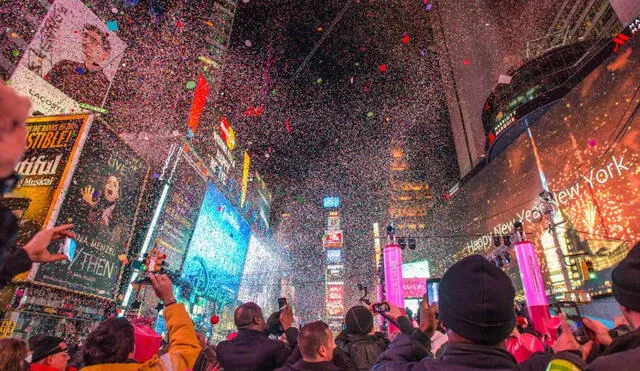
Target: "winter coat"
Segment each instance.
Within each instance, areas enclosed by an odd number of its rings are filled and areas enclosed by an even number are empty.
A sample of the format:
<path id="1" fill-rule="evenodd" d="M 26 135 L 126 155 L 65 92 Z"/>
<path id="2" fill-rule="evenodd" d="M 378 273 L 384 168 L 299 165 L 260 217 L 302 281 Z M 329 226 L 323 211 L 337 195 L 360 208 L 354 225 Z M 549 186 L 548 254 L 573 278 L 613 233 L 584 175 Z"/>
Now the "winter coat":
<path id="1" fill-rule="evenodd" d="M 348 371 L 359 371 L 347 354 L 338 347 L 334 348 L 332 363 L 335 367 L 341 370 Z M 292 366 L 296 363 L 302 360 L 302 355 L 298 346 L 293 349 L 291 356 L 287 360 L 283 367 Z"/>
<path id="2" fill-rule="evenodd" d="M 617 371 L 636 370 L 640 368 L 639 364 L 640 358 L 640 330 L 637 330 L 617 338 L 605 349 L 601 356 L 588 365 L 587 370 L 590 371 L 613 370 Z"/>
<path id="3" fill-rule="evenodd" d="M 344 369 L 335 366 L 332 361 L 324 362 L 307 362 L 303 360 L 299 360 L 299 361 L 291 365 L 286 365 L 282 367 L 277 369 L 276 371 L 340 371 Z"/>
<path id="4" fill-rule="evenodd" d="M 29 367 L 29 371 L 58 371 L 58 369 L 50 366 L 39 364 L 30 364 Z M 76 371 L 76 368 L 71 367 L 67 367 L 64 371 Z"/>
<path id="5" fill-rule="evenodd" d="M 468 344 L 448 343 L 441 359 L 424 358 L 428 356 L 428 349 L 418 342 L 415 336 L 420 332 L 415 332 L 411 337 L 404 334 L 398 336 L 387 351 L 382 354 L 372 369 L 376 371 L 431 371 L 440 370 L 461 371 L 490 369 L 495 370 L 518 370 L 516 360 L 506 350 L 497 347 Z"/>
<path id="6" fill-rule="evenodd" d="M 268 338 L 265 333 L 254 330 L 244 329 L 240 329 L 237 336 L 233 340 L 224 341 L 218 344 L 216 350 L 218 361 L 224 370 L 243 371 L 271 371 L 284 365 L 292 351 L 289 345 L 280 341 Z M 297 338 L 298 330 L 295 328 L 289 328 L 285 333 L 289 342 L 294 344 L 297 343 Z"/>
<path id="7" fill-rule="evenodd" d="M 156 356 L 144 363 L 140 363 L 132 361 L 125 363 L 117 363 L 93 365 L 82 368 L 81 371 L 183 371 L 192 368 L 201 350 L 192 321 L 187 312 L 183 304 L 174 304 L 167 306 L 164 310 L 164 315 L 168 329 L 169 343 L 169 351 L 161 357 Z"/>
<path id="8" fill-rule="evenodd" d="M 18 233 L 18 229 L 17 220 L 10 210 L 0 204 L 0 289 L 8 284 L 12 280 L 14 276 L 31 269 L 32 263 L 28 255 L 25 250 L 15 245 Z"/>
<path id="9" fill-rule="evenodd" d="M 221 370 L 214 347 L 208 346 L 203 348 L 200 353 L 194 364 L 193 371 L 216 371 Z"/>
<path id="10" fill-rule="evenodd" d="M 383 334 L 377 333 L 374 335 L 360 335 L 348 334 L 343 331 L 334 339 L 336 344 L 351 360 L 358 370 L 368 370 L 373 366 L 380 355 L 387 349 L 389 342 Z"/>

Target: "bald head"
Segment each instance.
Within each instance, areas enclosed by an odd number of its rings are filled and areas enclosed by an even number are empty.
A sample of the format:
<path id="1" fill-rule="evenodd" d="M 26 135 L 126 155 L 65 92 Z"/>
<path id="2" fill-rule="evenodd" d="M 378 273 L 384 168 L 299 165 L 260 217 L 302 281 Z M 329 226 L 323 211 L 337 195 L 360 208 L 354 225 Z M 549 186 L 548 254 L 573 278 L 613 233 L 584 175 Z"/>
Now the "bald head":
<path id="1" fill-rule="evenodd" d="M 248 302 L 241 305 L 235 310 L 234 317 L 234 323 L 238 329 L 250 329 L 260 331 L 264 331 L 266 327 L 264 318 L 260 307 L 256 304 L 252 302 Z"/>

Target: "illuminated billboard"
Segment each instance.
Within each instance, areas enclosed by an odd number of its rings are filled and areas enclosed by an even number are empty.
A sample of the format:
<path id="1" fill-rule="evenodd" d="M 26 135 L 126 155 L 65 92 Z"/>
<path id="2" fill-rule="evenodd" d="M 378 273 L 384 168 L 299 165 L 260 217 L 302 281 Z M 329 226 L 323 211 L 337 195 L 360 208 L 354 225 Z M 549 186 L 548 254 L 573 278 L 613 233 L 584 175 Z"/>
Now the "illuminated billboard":
<path id="1" fill-rule="evenodd" d="M 101 106 L 120 64 L 126 45 L 117 35 L 107 29 L 106 24 L 91 11 L 81 0 L 56 0 L 50 7 L 10 80 L 14 88 L 29 97 L 33 103 L 32 109 L 45 114 L 80 112 L 79 102 L 95 106 Z"/>
<path id="2" fill-rule="evenodd" d="M 340 205 L 340 199 L 339 197 L 331 196 L 325 196 L 323 199 L 323 206 L 325 209 L 334 208 L 338 208 Z"/>
<path id="3" fill-rule="evenodd" d="M 250 227 L 220 191 L 213 184 L 209 183 L 186 257 L 182 274 L 182 278 L 193 286 L 192 295 L 196 297 L 204 297 L 216 303 L 219 313 L 227 306 L 234 306 L 239 287 L 250 237 Z"/>
<path id="4" fill-rule="evenodd" d="M 327 256 L 326 263 L 329 265 L 342 263 L 342 250 L 340 249 L 327 249 L 326 252 L 327 252 Z"/>
<path id="5" fill-rule="evenodd" d="M 248 250 L 240 285 L 237 300 L 241 302 L 254 302 L 260 306 L 265 314 L 271 313 L 277 310 L 277 300 L 280 295 L 280 283 L 283 273 L 284 258 L 278 253 L 277 247 L 259 238 L 252 234 L 250 238 Z"/>
<path id="6" fill-rule="evenodd" d="M 343 231 L 341 230 L 329 230 L 325 232 L 324 241 L 324 246 L 328 248 L 342 248 L 343 244 Z"/>
<path id="7" fill-rule="evenodd" d="M 87 143 L 80 154 L 77 164 L 57 217 L 57 224 L 74 223 L 77 247 L 69 262 L 63 261 L 39 266 L 35 274 L 34 281 L 81 293 L 98 296 L 114 300 L 119 287 L 122 270 L 124 263 L 122 257 L 128 254 L 138 209 L 148 173 L 149 166 L 107 126 L 99 121 L 94 121 L 88 133 Z M 48 248 L 52 251 L 57 251 L 60 247 L 58 243 L 54 243 Z"/>
<path id="8" fill-rule="evenodd" d="M 640 200 L 637 196 L 640 188 L 640 118 L 632 113 L 638 103 L 637 88 L 640 84 L 640 38 L 635 37 L 628 42 L 589 75 L 541 118 L 530 130 L 531 136 L 525 132 L 507 149 L 461 187 L 449 204 L 436 206 L 435 212 L 440 223 L 439 232 L 444 235 L 478 235 L 474 238 L 454 237 L 432 240 L 432 244 L 444 247 L 432 261 L 449 260 L 449 264 L 471 254 L 489 255 L 494 250 L 492 236 L 511 233 L 513 221 L 522 220 L 528 238 L 536 247 L 536 253 L 547 288 L 561 289 L 563 283 L 562 266 L 566 266 L 575 287 L 594 287 L 595 293 L 606 291 L 610 282 L 607 272 L 625 256 L 628 250 L 640 240 Z M 540 194 L 545 184 L 551 190 L 559 248 L 566 254 L 585 253 L 567 264 L 558 259 L 554 238 L 549 231 Z M 512 252 L 511 262 L 503 267 L 520 290 L 521 285 L 516 258 Z M 588 279 L 580 270 L 580 260 L 589 259 L 599 274 L 596 279 Z"/>
<path id="9" fill-rule="evenodd" d="M 328 283 L 326 286 L 327 293 L 326 294 L 326 303 L 327 315 L 331 317 L 334 316 L 344 316 L 344 285 L 337 283 Z"/>

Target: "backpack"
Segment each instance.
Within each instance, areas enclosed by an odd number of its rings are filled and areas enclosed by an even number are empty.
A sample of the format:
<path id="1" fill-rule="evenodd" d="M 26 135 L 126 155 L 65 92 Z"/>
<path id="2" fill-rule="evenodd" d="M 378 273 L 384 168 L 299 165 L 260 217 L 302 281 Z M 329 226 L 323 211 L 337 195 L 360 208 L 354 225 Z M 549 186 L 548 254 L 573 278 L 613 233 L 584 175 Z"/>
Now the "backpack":
<path id="1" fill-rule="evenodd" d="M 348 336 L 349 341 L 348 341 L 341 345 L 341 349 L 346 352 L 353 363 L 359 370 L 369 370 L 375 363 L 378 358 L 387 348 L 387 344 L 384 338 L 376 337 L 377 336 L 356 337 Z"/>

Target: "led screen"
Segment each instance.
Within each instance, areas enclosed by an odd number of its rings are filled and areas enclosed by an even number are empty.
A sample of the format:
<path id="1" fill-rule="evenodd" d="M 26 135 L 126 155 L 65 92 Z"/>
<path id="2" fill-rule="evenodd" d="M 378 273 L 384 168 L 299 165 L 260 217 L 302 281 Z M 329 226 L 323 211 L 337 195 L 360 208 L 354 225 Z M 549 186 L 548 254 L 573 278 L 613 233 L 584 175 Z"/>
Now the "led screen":
<path id="1" fill-rule="evenodd" d="M 250 237 L 250 227 L 225 197 L 211 182 L 207 188 L 204 200 L 197 220 L 192 239 L 184 264 L 182 278 L 193 286 L 192 295 L 208 298 L 215 303 L 220 312 L 225 307 L 234 305 L 237 295 Z"/>
<path id="2" fill-rule="evenodd" d="M 328 197 L 328 196 L 323 198 L 323 207 L 326 208 L 338 208 L 340 205 L 340 198 L 338 197 Z"/>

